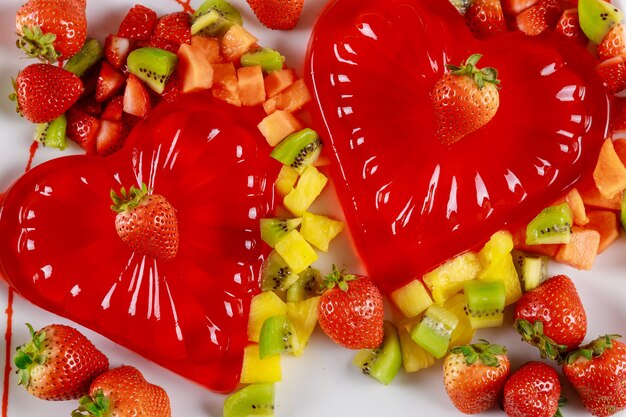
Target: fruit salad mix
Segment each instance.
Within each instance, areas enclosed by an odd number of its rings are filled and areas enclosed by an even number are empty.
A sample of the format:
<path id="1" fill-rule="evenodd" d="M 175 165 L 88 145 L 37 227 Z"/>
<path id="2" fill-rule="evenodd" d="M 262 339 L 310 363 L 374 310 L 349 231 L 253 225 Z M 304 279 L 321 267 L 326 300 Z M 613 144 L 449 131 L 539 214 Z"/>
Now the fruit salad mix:
<path id="1" fill-rule="evenodd" d="M 178 12 L 160 16 L 146 5 L 137 4 L 128 11 L 117 31 L 103 41 L 88 39 L 84 0 L 30 0 L 16 13 L 17 46 L 41 62 L 26 66 L 14 79 L 16 107 L 21 115 L 35 125 L 35 140 L 47 147 L 65 149 L 72 140 L 89 155 L 110 159 L 122 149 L 136 126 L 144 126 L 156 106 L 176 105 L 198 91 L 232 107 L 254 109 L 254 124 L 277 171 L 273 188 L 281 204 L 257 223 L 266 254 L 246 317 L 247 326 L 238 381 L 244 387 L 225 398 L 223 416 L 274 415 L 274 384 L 282 379 L 280 355 L 301 356 L 317 326 L 336 344 L 356 351 L 352 364 L 363 373 L 387 386 L 402 371 L 410 373 L 437 365 L 443 368 L 443 385 L 453 405 L 464 414 L 476 414 L 500 405 L 508 416 L 555 416 L 562 404 L 560 380 L 554 366 L 559 366 L 591 415 L 610 416 L 626 408 L 626 348 L 618 335 L 606 334 L 583 346 L 587 333 L 587 314 L 572 280 L 565 275 L 549 276 L 550 259 L 583 270 L 591 269 L 597 256 L 618 239 L 626 223 L 626 140 L 610 137 L 603 141 L 593 168 L 563 196 L 522 226 L 496 232 L 478 249 L 461 253 L 429 272 L 390 291 L 378 287 L 376 281 L 335 266 L 328 272 L 313 267 L 321 252 L 333 251 L 332 241 L 346 228 L 343 222 L 316 211 L 316 201 L 330 182 L 323 167 L 330 162 L 322 152 L 324 137 L 307 125 L 312 94 L 307 82 L 286 66 L 281 52 L 260 46 L 256 37 L 245 29 L 240 12 L 224 0 L 206 0 L 194 13 Z M 36 331 L 28 324 L 32 340 L 21 346 L 13 358 L 20 384 L 36 397 L 48 400 L 78 400 L 73 416 L 104 416 L 113 413 L 170 417 L 169 398 L 163 389 L 146 381 L 138 370 L 128 365 L 109 370 L 109 360 L 76 329 L 54 324 Z M 598 59 L 595 69 L 611 99 L 611 134 L 626 132 L 625 98 L 615 95 L 626 88 L 626 31 L 621 10 L 602 0 L 450 0 L 476 38 L 483 39 L 516 30 L 533 37 L 550 30 L 584 46 Z M 457 146 L 466 136 L 489 125 L 500 106 L 500 81 L 497 68 L 478 66 L 483 56 L 477 52 L 451 65 L 430 91 L 438 139 L 444 146 Z M 132 251 L 165 263 L 180 255 L 182 240 L 176 205 L 145 183 L 110 190 L 117 237 Z M 537 347 L 537 356 L 516 370 L 511 368 L 506 347 L 480 339 L 480 329 L 503 326 L 507 307 L 513 314 L 513 326 L 521 340 Z M 270 29 L 292 29 L 298 21 L 303 1 L 248 1 L 259 20 Z"/>

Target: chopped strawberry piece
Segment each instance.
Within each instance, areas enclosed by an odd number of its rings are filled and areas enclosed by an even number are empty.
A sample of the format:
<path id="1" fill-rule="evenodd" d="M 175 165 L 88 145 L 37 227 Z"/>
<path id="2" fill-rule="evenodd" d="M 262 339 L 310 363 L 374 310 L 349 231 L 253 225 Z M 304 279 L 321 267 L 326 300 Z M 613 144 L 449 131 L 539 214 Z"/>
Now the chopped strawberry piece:
<path id="1" fill-rule="evenodd" d="M 502 8 L 504 13 L 509 16 L 516 16 L 525 10 L 535 5 L 539 0 L 501 0 Z"/>
<path id="2" fill-rule="evenodd" d="M 610 125 L 612 133 L 622 132 L 626 132 L 626 97 L 613 97 L 611 104 L 611 121 Z"/>
<path id="3" fill-rule="evenodd" d="M 580 27 L 579 22 L 578 11 L 575 7 L 564 11 L 556 25 L 555 31 L 582 44 L 585 44 L 589 41 Z"/>
<path id="4" fill-rule="evenodd" d="M 99 156 L 105 157 L 110 155 L 121 149 L 124 143 L 124 139 L 122 136 L 123 127 L 122 122 L 118 122 L 106 120 L 101 120 L 100 122 L 101 126 L 96 139 L 96 151 Z"/>
<path id="5" fill-rule="evenodd" d="M 103 107 L 101 102 L 96 101 L 94 94 L 83 95 L 83 97 L 73 106 L 79 109 L 88 114 L 97 118 L 102 114 Z"/>
<path id="6" fill-rule="evenodd" d="M 158 37 L 153 36 L 150 40 L 149 45 L 150 47 L 159 48 L 177 54 L 180 44 L 174 43 L 166 39 Z"/>
<path id="7" fill-rule="evenodd" d="M 167 103 L 170 103 L 176 100 L 176 99 L 181 93 L 181 81 L 180 76 L 176 70 L 170 77 L 168 81 L 165 86 L 163 93 L 161 95 L 162 100 Z"/>
<path id="8" fill-rule="evenodd" d="M 95 97 L 97 101 L 103 102 L 113 96 L 116 92 L 124 83 L 126 79 L 125 75 L 114 68 L 107 61 L 103 61 L 97 84 Z"/>
<path id="9" fill-rule="evenodd" d="M 132 8 L 131 8 L 123 20 L 116 36 L 137 40 L 149 40 L 153 33 L 158 19 L 156 12 L 142 5 L 136 5 Z"/>
<path id="10" fill-rule="evenodd" d="M 561 9 L 558 0 L 541 0 L 536 5 L 519 14 L 516 19 L 517 28 L 528 35 L 533 36 L 538 35 L 547 29 L 552 28 L 555 26 L 561 15 Z"/>
<path id="11" fill-rule="evenodd" d="M 102 114 L 101 119 L 105 120 L 114 121 L 122 121 L 123 113 L 123 100 L 124 100 L 123 96 L 116 96 L 111 99 L 108 103 L 103 113 Z"/>
<path id="12" fill-rule="evenodd" d="M 96 154 L 96 139 L 100 126 L 100 121 L 96 118 L 76 107 L 72 107 L 67 113 L 67 136 L 83 148 L 87 154 Z"/>
<path id="13" fill-rule="evenodd" d="M 127 57 L 130 51 L 130 39 L 113 35 L 109 35 L 105 40 L 104 49 L 104 53 L 107 60 L 111 65 L 120 70 L 124 66 Z"/>
<path id="14" fill-rule="evenodd" d="M 617 24 L 605 37 L 602 41 L 597 50 L 599 60 L 602 61 L 618 56 L 626 57 L 626 30 L 623 24 Z"/>
<path id="15" fill-rule="evenodd" d="M 164 16 L 160 18 L 156 26 L 153 37 L 160 38 L 175 44 L 179 45 L 183 43 L 191 44 L 191 33 L 190 14 L 183 12 L 176 12 Z"/>
<path id="16" fill-rule="evenodd" d="M 290 30 L 294 28 L 298 22 L 302 11 L 304 0 L 246 0 L 261 23 L 268 28 L 278 30 Z"/>
<path id="17" fill-rule="evenodd" d="M 500 0 L 475 0 L 466 12 L 465 17 L 467 23 L 474 36 L 479 39 L 483 39 L 506 31 L 506 25 Z"/>
<path id="18" fill-rule="evenodd" d="M 626 88 L 626 66 L 624 62 L 624 57 L 618 56 L 601 62 L 596 68 L 596 70 L 603 80 L 607 90 L 611 93 L 617 93 Z"/>
<path id="19" fill-rule="evenodd" d="M 146 117 L 151 107 L 150 96 L 147 89 L 141 80 L 133 74 L 129 74 L 123 100 L 123 110 L 127 113 L 139 117 Z"/>

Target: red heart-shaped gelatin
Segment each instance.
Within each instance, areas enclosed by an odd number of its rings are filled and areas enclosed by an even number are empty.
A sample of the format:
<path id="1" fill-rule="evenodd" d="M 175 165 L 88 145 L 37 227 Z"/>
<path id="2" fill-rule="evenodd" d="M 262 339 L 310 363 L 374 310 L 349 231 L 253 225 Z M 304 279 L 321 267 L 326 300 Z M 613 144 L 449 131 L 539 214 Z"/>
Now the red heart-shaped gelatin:
<path id="1" fill-rule="evenodd" d="M 318 20 L 309 46 L 307 75 L 317 101 L 319 130 L 327 132 L 334 164 L 331 173 L 359 253 L 369 273 L 387 293 L 454 256 L 484 243 L 491 234 L 516 222 L 526 221 L 558 198 L 594 164 L 607 130 L 608 98 L 594 70 L 596 60 L 580 46 L 552 32 L 533 38 L 518 32 L 510 32 L 481 41 L 475 39 L 454 7 L 447 0 L 338 0 L 329 5 Z M 479 65 L 498 68 L 501 82 L 499 111 L 487 125 L 450 146 L 441 145 L 435 134 L 435 116 L 429 93 L 450 64 L 458 65 L 475 52 L 484 55 Z"/>
<path id="2" fill-rule="evenodd" d="M 247 342 L 247 322 L 250 298 L 259 291 L 259 270 L 267 250 L 259 237 L 258 220 L 273 210 L 273 181 L 277 172 L 276 164 L 270 163 L 269 148 L 255 126 L 263 116 L 258 109 L 239 109 L 212 98 L 210 94 L 187 95 L 178 103 L 161 107 L 134 130 L 125 148 L 106 160 L 88 156 L 63 157 L 40 165 L 23 176 L 10 189 L 0 210 L 0 270 L 18 292 L 33 303 L 92 329 L 160 364 L 213 390 L 224 392 L 232 391 L 238 383 L 244 347 Z M 110 190 L 145 183 L 158 194 L 165 196 L 176 210 L 180 235 L 178 255 L 171 261 L 160 261 L 134 253 L 116 234 L 115 214 L 111 209 Z"/>

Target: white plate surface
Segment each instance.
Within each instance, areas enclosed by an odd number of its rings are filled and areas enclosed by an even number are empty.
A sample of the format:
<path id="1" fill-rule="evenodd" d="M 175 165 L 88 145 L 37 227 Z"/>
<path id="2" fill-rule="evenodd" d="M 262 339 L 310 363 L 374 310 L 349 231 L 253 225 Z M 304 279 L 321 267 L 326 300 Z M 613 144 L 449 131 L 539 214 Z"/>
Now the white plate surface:
<path id="1" fill-rule="evenodd" d="M 388 387 L 364 376 L 350 363 L 353 353 L 331 343 L 321 332 L 317 331 L 304 355 L 298 359 L 288 356 L 283 357 L 283 382 L 277 384 L 277 416 L 301 417 L 370 416 L 455 416 L 460 414 L 448 401 L 442 383 L 441 364 L 414 374 L 402 374 Z M 574 279 L 588 314 L 589 328 L 587 340 L 606 333 L 626 333 L 626 238 L 622 238 L 599 258 L 592 272 L 581 272 L 560 266 L 552 266 L 551 273 L 566 273 Z M 19 51 L 15 48 L 14 15 L 22 0 L 3 0 L 0 4 L 0 158 L 0 190 L 4 190 L 22 173 L 28 159 L 33 127 L 14 112 L 14 104 L 5 99 L 10 92 L 10 78 L 30 62 L 20 58 Z M 138 367 L 148 380 L 165 388 L 171 398 L 173 417 L 221 416 L 224 396 L 212 393 L 152 363 L 87 329 L 77 326 L 109 357 L 112 366 L 127 364 Z M 326 0 L 306 0 L 302 19 L 295 30 L 287 33 L 267 31 L 256 20 L 244 0 L 231 0 L 242 11 L 247 29 L 259 37 L 263 45 L 278 49 L 286 55 L 289 66 L 301 70 L 309 34 L 316 17 L 324 5 Z M 16 377 L 12 371 L 8 388 L 8 417 L 68 416 L 76 404 L 72 402 L 49 403 L 33 398 L 17 385 Z M 88 7 L 89 33 L 102 40 L 107 33 L 114 33 L 127 10 L 134 4 L 135 0 L 90 0 Z M 17 295 L 13 303 L 13 335 L 10 351 L 27 339 L 27 330 L 23 323 L 30 322 L 37 328 L 52 323 L 75 324 L 35 307 Z M 507 345 L 514 368 L 538 357 L 535 349 L 521 342 L 509 325 L 499 329 L 479 332 L 478 337 Z M 348 238 L 344 234 L 335 245 L 333 257 L 320 260 L 320 266 L 325 268 L 333 261 L 351 267 L 358 272 L 362 269 L 349 249 Z M 588 416 L 571 387 L 566 383 L 564 389 L 570 402 L 565 411 L 568 417 Z M 6 331 L 7 286 L 0 282 L 0 336 Z M 179 9 L 174 0 L 144 0 L 160 14 Z M 39 149 L 35 164 L 60 155 L 59 151 Z M 338 207 L 334 196 L 329 189 L 321 203 L 325 207 Z M 501 410 L 493 410 L 483 415 L 505 415 Z M 0 349 L 4 360 L 5 345 L 3 337 Z M 5 361 L 0 359 L 0 375 L 2 375 Z M 201 0 L 192 0 L 192 6 L 198 6 Z"/>

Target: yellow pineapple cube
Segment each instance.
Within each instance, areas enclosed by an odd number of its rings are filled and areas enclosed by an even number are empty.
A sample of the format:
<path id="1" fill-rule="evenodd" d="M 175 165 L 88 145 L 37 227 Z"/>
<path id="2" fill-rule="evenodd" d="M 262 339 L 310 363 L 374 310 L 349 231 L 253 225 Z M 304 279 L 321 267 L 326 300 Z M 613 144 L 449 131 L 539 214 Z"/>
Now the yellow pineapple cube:
<path id="1" fill-rule="evenodd" d="M 343 230 L 344 226 L 343 222 L 331 219 L 325 216 L 314 214 L 309 212 L 305 212 L 302 217 L 302 223 L 300 231 L 301 235 L 310 243 L 324 252 L 328 252 L 329 242 L 333 239 Z"/>
<path id="2" fill-rule="evenodd" d="M 313 166 L 308 166 L 302 174 L 295 188 L 285 196 L 283 202 L 285 206 L 290 212 L 299 217 L 303 215 L 304 213 L 321 193 L 324 187 L 326 186 L 328 179 Z"/>
<path id="3" fill-rule="evenodd" d="M 478 256 L 472 252 L 468 252 L 460 255 L 445 263 L 436 269 L 424 275 L 423 280 L 431 292 L 433 299 L 437 304 L 442 305 L 448 298 L 462 290 L 465 282 L 473 280 L 477 278 L 481 268 Z"/>
<path id="4" fill-rule="evenodd" d="M 476 330 L 471 327 L 469 318 L 465 312 L 465 296 L 461 292 L 451 297 L 444 303 L 444 307 L 458 318 L 458 324 L 452 332 L 450 342 L 450 347 L 465 345 L 471 343 Z"/>
<path id="5" fill-rule="evenodd" d="M 240 381 L 242 384 L 279 382 L 282 378 L 280 355 L 275 355 L 260 359 L 259 346 L 255 344 L 245 347 Z"/>
<path id="6" fill-rule="evenodd" d="M 287 309 L 286 304 L 282 301 L 278 295 L 271 291 L 266 291 L 254 296 L 251 301 L 248 325 L 248 340 L 255 342 L 258 342 L 260 336 L 261 328 L 266 319 L 270 317 L 286 314 Z"/>
<path id="7" fill-rule="evenodd" d="M 511 233 L 507 231 L 499 231 L 492 235 L 489 241 L 484 246 L 478 254 L 479 260 L 483 266 L 490 261 L 498 258 L 506 254 L 508 254 L 514 249 L 514 242 Z"/>
<path id="8" fill-rule="evenodd" d="M 294 340 L 293 353 L 296 356 L 301 356 L 316 326 L 318 318 L 318 306 L 320 297 L 319 296 L 300 301 L 287 303 L 287 317 L 295 334 Z"/>
<path id="9" fill-rule="evenodd" d="M 276 189 L 279 195 L 284 197 L 293 189 L 297 181 L 299 176 L 297 171 L 293 168 L 287 165 L 283 165 L 279 173 L 275 182 Z"/>
<path id="10" fill-rule="evenodd" d="M 412 340 L 409 330 L 405 327 L 399 327 L 398 332 L 401 348 L 404 369 L 408 373 L 415 372 L 419 370 L 427 368 L 431 366 L 435 363 L 435 357 L 427 352 Z"/>
<path id="11" fill-rule="evenodd" d="M 302 236 L 297 230 L 292 230 L 275 244 L 275 250 L 283 259 L 291 269 L 293 274 L 297 274 L 303 271 L 319 258 L 318 257 L 317 253 L 311 246 Z"/>
<path id="12" fill-rule="evenodd" d="M 519 300 L 522 295 L 522 291 L 518 273 L 517 273 L 513 259 L 510 253 L 514 247 L 512 235 L 506 231 L 501 231 L 494 234 L 481 250 L 478 255 L 481 265 L 482 270 L 477 279 L 488 281 L 501 280 L 505 283 L 506 297 L 505 305 L 509 305 Z"/>
<path id="13" fill-rule="evenodd" d="M 392 292 L 390 297 L 395 304 L 406 317 L 414 317 L 420 314 L 428 308 L 433 302 L 428 292 L 420 280 L 415 279 L 404 286 Z"/>

